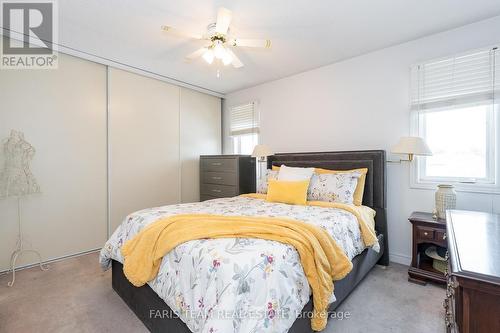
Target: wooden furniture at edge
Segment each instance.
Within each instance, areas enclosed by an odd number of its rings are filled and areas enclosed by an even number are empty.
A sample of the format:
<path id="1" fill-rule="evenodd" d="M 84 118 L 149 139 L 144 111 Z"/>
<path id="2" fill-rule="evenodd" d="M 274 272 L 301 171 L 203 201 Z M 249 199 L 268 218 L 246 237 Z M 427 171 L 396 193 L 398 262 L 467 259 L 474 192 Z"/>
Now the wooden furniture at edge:
<path id="1" fill-rule="evenodd" d="M 443 304 L 445 308 L 445 321 L 447 332 L 476 333 L 485 333 L 500 332 L 500 216 L 481 212 L 451 210 L 447 212 L 448 257 L 447 287 L 446 298 Z"/>
<path id="2" fill-rule="evenodd" d="M 256 192 L 256 165 L 255 159 L 248 155 L 202 155 L 200 158 L 200 200 L 203 201 L 211 199 L 236 196 L 245 193 L 249 193 Z"/>
<path id="3" fill-rule="evenodd" d="M 408 279 L 409 281 L 424 285 L 429 281 L 444 284 L 446 281 L 445 275 L 441 272 L 433 268 L 433 260 L 426 255 L 425 250 L 430 246 L 435 245 L 447 248 L 446 237 L 446 221 L 443 219 L 434 219 L 433 214 L 424 212 L 413 212 L 408 219 L 412 226 L 412 260 L 408 272 Z"/>

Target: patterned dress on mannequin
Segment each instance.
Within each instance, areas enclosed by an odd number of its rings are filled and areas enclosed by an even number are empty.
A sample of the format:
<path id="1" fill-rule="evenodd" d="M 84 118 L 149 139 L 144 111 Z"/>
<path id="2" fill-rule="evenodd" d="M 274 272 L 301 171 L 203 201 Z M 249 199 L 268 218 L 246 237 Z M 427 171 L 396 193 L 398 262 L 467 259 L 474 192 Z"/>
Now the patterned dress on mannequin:
<path id="1" fill-rule="evenodd" d="M 40 188 L 30 169 L 30 163 L 35 153 L 34 147 L 24 139 L 24 134 L 18 131 L 12 130 L 9 138 L 6 139 L 3 148 L 5 159 L 4 167 L 0 174 L 0 198 L 4 197 L 23 196 L 40 192 Z"/>

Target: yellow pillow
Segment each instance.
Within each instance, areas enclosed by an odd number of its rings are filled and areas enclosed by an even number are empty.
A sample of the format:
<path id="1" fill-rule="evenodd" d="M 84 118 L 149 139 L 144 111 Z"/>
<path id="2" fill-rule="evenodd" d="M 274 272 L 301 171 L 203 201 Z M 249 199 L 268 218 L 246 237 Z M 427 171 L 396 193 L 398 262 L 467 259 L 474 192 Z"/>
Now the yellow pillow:
<path id="1" fill-rule="evenodd" d="M 272 202 L 276 202 L 289 204 L 302 205 L 306 205 L 307 199 L 307 193 L 309 185 L 309 180 L 301 181 L 285 181 L 271 180 L 271 178 L 268 182 L 268 190 L 266 198 L 266 201 Z"/>
<path id="2" fill-rule="evenodd" d="M 359 172 L 361 175 L 358 180 L 358 181 L 353 197 L 353 201 L 354 205 L 358 206 L 362 205 L 365 184 L 367 172 L 368 172 L 368 168 L 363 168 L 348 170 L 332 170 L 319 168 L 315 168 L 315 173 L 320 174 L 333 174 L 353 172 Z M 280 167 L 278 166 L 272 166 L 272 171 L 279 171 Z"/>

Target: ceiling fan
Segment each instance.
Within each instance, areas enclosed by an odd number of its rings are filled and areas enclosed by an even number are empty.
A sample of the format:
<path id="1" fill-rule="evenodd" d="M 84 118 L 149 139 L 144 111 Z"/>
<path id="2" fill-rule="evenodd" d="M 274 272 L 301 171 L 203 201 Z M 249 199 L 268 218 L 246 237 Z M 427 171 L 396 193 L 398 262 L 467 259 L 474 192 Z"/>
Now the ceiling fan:
<path id="1" fill-rule="evenodd" d="M 177 29 L 170 26 L 161 26 L 162 30 L 181 37 L 187 37 L 193 39 L 210 41 L 209 45 L 201 48 L 186 56 L 186 60 L 193 60 L 201 56 L 208 64 L 212 64 L 215 59 L 219 60 L 225 65 L 232 64 L 236 69 L 245 66 L 230 48 L 234 47 L 245 47 L 268 48 L 272 47 L 269 39 L 264 40 L 256 39 L 244 39 L 236 38 L 229 34 L 229 28 L 232 18 L 232 11 L 222 7 L 218 10 L 216 23 L 212 23 L 207 26 L 207 31 L 203 34 L 195 34 Z"/>

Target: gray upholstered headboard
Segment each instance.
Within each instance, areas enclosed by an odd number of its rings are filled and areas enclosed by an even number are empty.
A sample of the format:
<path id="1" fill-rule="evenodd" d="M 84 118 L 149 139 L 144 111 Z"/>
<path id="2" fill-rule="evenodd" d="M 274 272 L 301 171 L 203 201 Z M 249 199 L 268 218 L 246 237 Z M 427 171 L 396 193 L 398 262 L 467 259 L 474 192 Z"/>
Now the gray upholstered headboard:
<path id="1" fill-rule="evenodd" d="M 337 170 L 346 170 L 358 168 L 368 168 L 363 198 L 363 205 L 369 206 L 376 210 L 377 214 L 375 218 L 376 228 L 377 232 L 384 235 L 385 252 L 379 263 L 388 264 L 389 259 L 388 254 L 388 242 L 386 212 L 386 158 L 384 150 L 365 150 L 363 151 L 320 152 L 292 153 L 278 153 L 268 157 L 268 168 L 284 164 L 288 166 L 307 167 L 313 167 Z"/>
<path id="2" fill-rule="evenodd" d="M 304 153 L 279 153 L 268 157 L 268 169 L 273 165 L 278 166 L 284 164 L 288 166 L 307 167 L 314 167 L 335 170 L 346 170 L 358 168 L 369 168 L 366 179 L 363 200 L 363 205 L 369 206 L 373 208 L 386 208 L 386 189 L 385 166 L 385 151 L 381 150 L 369 150 L 367 151 L 322 152 Z"/>

